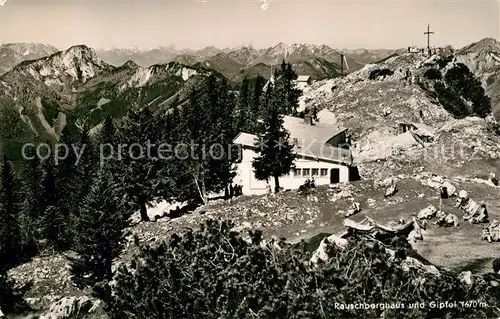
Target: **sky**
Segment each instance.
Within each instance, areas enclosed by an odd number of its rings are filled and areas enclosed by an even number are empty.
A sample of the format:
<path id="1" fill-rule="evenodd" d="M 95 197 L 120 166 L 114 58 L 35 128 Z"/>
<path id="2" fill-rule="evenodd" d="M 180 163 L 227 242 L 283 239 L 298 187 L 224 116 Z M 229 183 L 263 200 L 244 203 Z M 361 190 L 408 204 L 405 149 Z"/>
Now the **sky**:
<path id="1" fill-rule="evenodd" d="M 250 44 L 255 48 L 269 47 L 281 42 L 288 44 L 296 43 L 325 44 L 333 47 L 350 49 L 403 48 L 413 45 L 426 46 L 427 39 L 424 33 L 429 23 L 435 33 L 431 37 L 431 45 L 441 46 L 450 45 L 459 48 L 486 37 L 499 38 L 500 0 L 479 1 L 397 0 L 388 1 L 288 0 L 268 0 L 269 7 L 265 10 L 261 9 L 259 0 L 183 0 L 101 0 L 7 0 L 0 8 L 0 43 L 21 42 L 34 42 L 50 44 L 62 49 L 78 44 L 84 44 L 96 48 L 115 47 L 119 48 L 132 47 L 147 49 L 162 46 L 173 46 L 178 49 L 187 48 L 195 49 L 211 46 L 222 48 Z"/>

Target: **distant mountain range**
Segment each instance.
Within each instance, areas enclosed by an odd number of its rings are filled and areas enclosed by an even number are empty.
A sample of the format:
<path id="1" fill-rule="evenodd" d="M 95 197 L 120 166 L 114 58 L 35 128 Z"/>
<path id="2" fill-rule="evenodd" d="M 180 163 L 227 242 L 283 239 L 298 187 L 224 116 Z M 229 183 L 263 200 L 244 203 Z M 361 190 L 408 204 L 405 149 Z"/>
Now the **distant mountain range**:
<path id="1" fill-rule="evenodd" d="M 284 59 L 292 64 L 297 73 L 310 75 L 314 79 L 323 79 L 337 76 L 340 72 L 341 52 L 325 45 L 296 44 L 288 45 L 279 42 L 276 46 L 264 49 L 255 49 L 249 46 L 243 46 L 236 48 L 219 49 L 214 47 L 209 47 L 199 50 L 177 50 L 171 47 L 160 47 L 149 50 L 142 50 L 135 48 L 113 48 L 96 50 L 97 56 L 107 63 L 114 66 L 120 66 L 128 61 L 132 61 L 142 67 L 147 67 L 157 64 L 162 64 L 174 61 L 191 66 L 197 65 L 211 68 L 226 76 L 233 82 L 237 82 L 247 75 L 253 76 L 260 75 L 269 79 L 272 67 L 280 63 Z M 59 51 L 55 47 L 41 44 L 5 44 L 0 46 L 0 75 L 5 73 L 16 65 L 23 61 L 41 58 Z M 373 63 L 396 53 L 402 52 L 402 50 L 344 50 L 347 62 L 342 66 L 345 74 L 359 69 L 369 63 Z"/>
<path id="2" fill-rule="evenodd" d="M 50 55 L 41 59 L 23 61 L 8 72 L 0 77 L 0 120 L 0 142 L 11 136 L 10 145 L 0 145 L 17 151 L 21 142 L 37 137 L 43 140 L 55 140 L 63 127 L 68 123 L 79 124 L 83 119 L 88 120 L 94 126 L 102 122 L 106 115 L 120 117 L 126 113 L 129 107 L 148 106 L 155 110 L 165 109 L 174 101 L 181 102 L 186 96 L 191 86 L 200 86 L 210 73 L 222 77 L 219 73 L 199 66 L 191 67 L 175 62 L 154 65 L 149 67 L 141 67 L 130 60 L 117 68 L 101 60 L 93 49 L 80 45 Z M 16 129 L 15 133 L 8 128 Z"/>
<path id="3" fill-rule="evenodd" d="M 11 43 L 9 44 L 4 44 L 0 45 L 0 75 L 5 73 L 16 65 L 23 61 L 28 60 L 38 59 L 50 55 L 60 50 L 50 45 L 41 44 L 37 43 Z"/>
<path id="4" fill-rule="evenodd" d="M 135 49 L 112 49 L 98 50 L 97 54 L 104 60 L 114 65 L 120 65 L 129 60 L 133 61 L 142 66 L 146 66 L 157 63 L 164 63 L 170 61 L 175 61 L 188 65 L 200 65 L 211 68 L 223 74 L 231 80 L 237 82 L 247 75 L 259 75 L 270 78 L 272 65 L 278 65 L 284 59 L 292 64 L 297 73 L 310 75 L 314 79 L 323 79 L 337 76 L 340 72 L 341 53 L 325 45 L 294 44 L 290 45 L 280 43 L 273 47 L 258 50 L 247 46 L 230 49 L 218 49 L 214 47 L 207 47 L 201 50 L 183 50 L 177 51 L 172 48 L 160 47 L 152 50 L 142 51 Z M 360 62 L 346 54 L 348 66 L 344 65 L 344 72 L 348 73 L 359 69 L 368 62 Z M 386 50 L 385 54 L 378 51 L 372 54 L 373 60 L 367 63 L 375 62 L 379 59 L 387 57 L 398 50 Z M 363 56 L 364 61 L 369 61 L 369 53 Z"/>
<path id="5" fill-rule="evenodd" d="M 208 75 L 213 74 L 220 78 L 227 77 L 235 84 L 245 76 L 261 75 L 269 79 L 273 68 L 284 58 L 292 64 L 297 73 L 310 75 L 315 79 L 335 78 L 340 74 L 340 52 L 326 46 L 306 45 L 286 45 L 281 43 L 274 47 L 257 51 L 250 47 L 222 50 L 212 47 L 197 51 L 188 50 L 178 51 L 171 48 L 158 48 L 154 50 L 142 51 L 135 49 L 116 49 L 97 51 L 84 45 L 74 46 L 62 52 L 53 47 L 39 44 L 9 44 L 0 46 L 0 67 L 8 72 L 0 76 L 0 151 L 5 148 L 16 149 L 22 141 L 31 140 L 35 137 L 52 140 L 56 139 L 61 129 L 68 123 L 79 125 L 83 119 L 89 120 L 93 126 L 98 125 L 107 114 L 119 118 L 127 112 L 128 108 L 148 106 L 157 111 L 166 110 L 174 104 L 181 104 L 192 87 L 201 87 Z M 495 115 L 500 117 L 500 45 L 495 39 L 484 39 L 455 52 L 457 60 L 467 65 L 482 81 L 487 93 L 491 96 Z M 396 55 L 407 56 L 404 50 L 344 50 L 351 74 L 364 80 L 365 64 L 380 61 Z M 166 62 L 149 65 L 152 61 L 161 62 L 164 58 Z M 119 66 L 118 59 L 127 60 Z"/>

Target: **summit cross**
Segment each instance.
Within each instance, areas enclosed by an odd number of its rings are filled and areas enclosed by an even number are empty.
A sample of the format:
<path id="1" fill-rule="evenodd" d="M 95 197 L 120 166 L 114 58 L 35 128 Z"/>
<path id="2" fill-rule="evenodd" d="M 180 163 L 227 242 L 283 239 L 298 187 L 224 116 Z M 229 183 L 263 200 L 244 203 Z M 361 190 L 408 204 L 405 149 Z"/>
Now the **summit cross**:
<path id="1" fill-rule="evenodd" d="M 427 32 L 424 32 L 425 35 L 427 35 L 427 48 L 430 56 L 431 51 L 430 46 L 430 35 L 435 33 L 433 32 L 431 32 L 430 29 L 430 25 L 428 25 Z"/>

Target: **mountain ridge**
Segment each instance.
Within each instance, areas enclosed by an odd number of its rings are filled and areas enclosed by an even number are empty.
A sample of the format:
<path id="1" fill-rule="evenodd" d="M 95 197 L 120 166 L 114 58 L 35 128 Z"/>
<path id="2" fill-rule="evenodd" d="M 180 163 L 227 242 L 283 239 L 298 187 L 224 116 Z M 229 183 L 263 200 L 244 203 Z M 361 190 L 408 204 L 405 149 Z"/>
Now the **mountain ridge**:
<path id="1" fill-rule="evenodd" d="M 170 97 L 177 94 L 181 100 L 187 96 L 187 86 L 200 85 L 209 74 L 218 74 L 201 66 L 195 67 L 187 66 L 174 61 L 168 63 L 142 67 L 129 60 L 117 68 L 101 60 L 93 49 L 83 45 L 78 45 L 36 60 L 25 60 L 0 77 L 0 99 L 3 105 L 13 111 L 2 125 L 8 127 L 14 122 L 23 121 L 24 132 L 17 132 L 20 138 L 14 140 L 8 148 L 15 149 L 19 143 L 35 135 L 44 140 L 56 140 L 60 131 L 68 122 L 76 124 L 87 120 L 92 127 L 102 122 L 107 115 L 117 118 L 124 116 L 128 109 L 136 107 L 167 108 Z M 1 138 L 12 135 L 8 130 Z"/>

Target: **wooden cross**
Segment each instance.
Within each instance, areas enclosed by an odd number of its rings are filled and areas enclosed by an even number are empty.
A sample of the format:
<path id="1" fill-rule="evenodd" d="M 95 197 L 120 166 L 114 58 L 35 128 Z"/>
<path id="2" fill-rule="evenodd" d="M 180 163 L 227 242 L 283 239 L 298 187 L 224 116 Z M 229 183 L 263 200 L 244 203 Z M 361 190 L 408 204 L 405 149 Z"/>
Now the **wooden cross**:
<path id="1" fill-rule="evenodd" d="M 431 32 L 430 29 L 430 25 L 428 25 L 427 32 L 424 32 L 425 35 L 427 35 L 427 39 L 428 45 L 427 47 L 429 52 L 431 52 L 430 49 L 431 51 L 430 46 L 430 35 L 435 33 L 433 32 Z"/>

